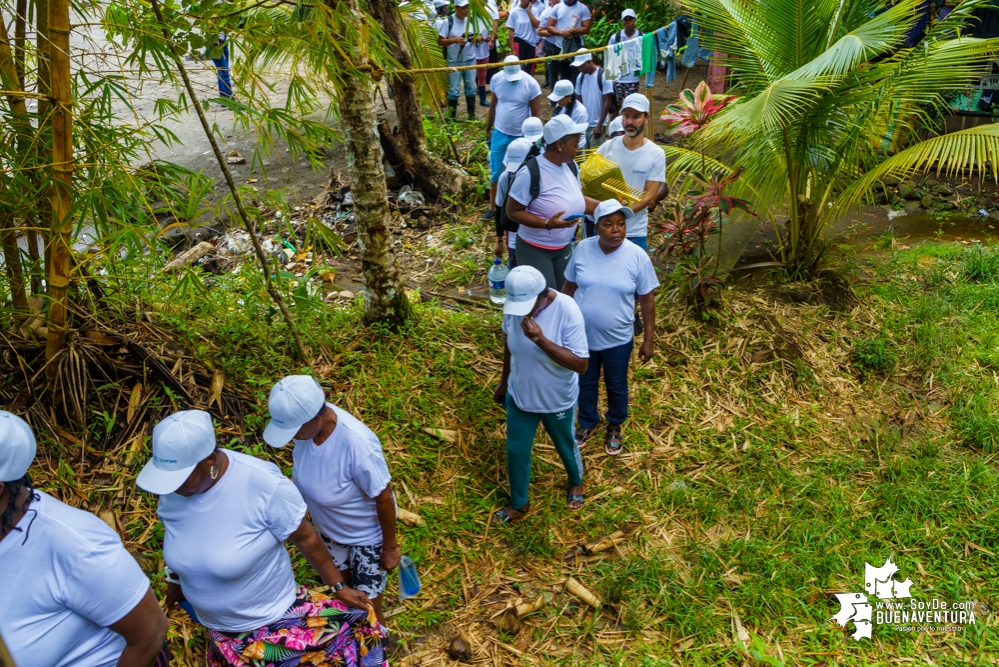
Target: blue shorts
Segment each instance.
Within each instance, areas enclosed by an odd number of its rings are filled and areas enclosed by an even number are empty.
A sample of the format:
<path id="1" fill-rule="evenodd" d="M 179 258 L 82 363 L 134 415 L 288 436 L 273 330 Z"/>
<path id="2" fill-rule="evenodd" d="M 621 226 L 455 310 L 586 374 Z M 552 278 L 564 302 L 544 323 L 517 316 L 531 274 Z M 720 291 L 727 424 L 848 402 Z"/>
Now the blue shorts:
<path id="1" fill-rule="evenodd" d="M 647 236 L 643 236 L 639 237 L 627 237 L 628 240 L 637 245 L 647 252 L 648 251 L 647 240 Z"/>
<path id="2" fill-rule="evenodd" d="M 492 133 L 490 153 L 490 179 L 491 183 L 496 183 L 504 170 L 503 162 L 508 146 L 518 137 L 506 134 L 494 128 Z"/>

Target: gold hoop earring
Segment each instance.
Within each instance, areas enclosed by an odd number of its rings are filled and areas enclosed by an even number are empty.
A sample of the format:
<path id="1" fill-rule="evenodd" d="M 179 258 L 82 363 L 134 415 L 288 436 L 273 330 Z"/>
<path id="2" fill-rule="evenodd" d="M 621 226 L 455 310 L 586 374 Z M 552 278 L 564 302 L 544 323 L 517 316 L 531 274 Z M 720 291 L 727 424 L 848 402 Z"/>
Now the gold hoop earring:
<path id="1" fill-rule="evenodd" d="M 213 481 L 217 479 L 217 471 L 216 466 L 214 463 L 211 467 L 210 472 L 210 477 Z"/>

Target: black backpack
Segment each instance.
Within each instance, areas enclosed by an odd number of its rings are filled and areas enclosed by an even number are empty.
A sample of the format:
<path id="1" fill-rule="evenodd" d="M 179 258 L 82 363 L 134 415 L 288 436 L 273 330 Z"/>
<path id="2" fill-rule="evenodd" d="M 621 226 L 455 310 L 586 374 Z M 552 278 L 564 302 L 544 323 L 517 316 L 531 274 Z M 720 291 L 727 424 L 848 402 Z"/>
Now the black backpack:
<path id="1" fill-rule="evenodd" d="M 602 99 L 603 93 L 604 80 L 603 76 L 604 72 L 603 68 L 598 66 L 597 69 L 597 74 L 598 90 Z M 580 90 L 579 85 L 580 78 L 585 75 L 581 72 L 578 72 L 574 81 L 574 89 L 577 96 L 581 97 L 578 91 Z"/>
<path id="2" fill-rule="evenodd" d="M 509 175 L 510 179 L 509 186 L 511 187 L 520 169 L 527 168 L 530 180 L 529 193 L 531 202 L 540 195 L 540 168 L 536 159 L 541 150 L 536 146 L 531 149 L 528 157 L 517 171 Z M 497 223 L 497 232 L 501 229 L 505 231 L 516 232 L 520 225 L 506 216 L 506 200 L 502 206 L 498 208 Z M 573 160 L 570 164 L 570 168 L 574 175 L 578 176 L 578 167 Z M 509 198 L 509 187 L 507 188 L 507 198 Z"/>

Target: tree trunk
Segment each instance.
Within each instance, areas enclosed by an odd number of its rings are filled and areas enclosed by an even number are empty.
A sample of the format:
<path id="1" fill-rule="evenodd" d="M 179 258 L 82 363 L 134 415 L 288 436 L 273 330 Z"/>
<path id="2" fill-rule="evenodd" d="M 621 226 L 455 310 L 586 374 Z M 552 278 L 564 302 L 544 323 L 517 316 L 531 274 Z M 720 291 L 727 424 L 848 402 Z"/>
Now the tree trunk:
<path id="1" fill-rule="evenodd" d="M 365 75 L 349 71 L 343 76 L 342 85 L 337 92 L 341 126 L 345 136 L 349 174 L 352 184 L 352 193 L 362 264 L 365 318 L 370 323 L 383 323 L 393 326 L 401 325 L 412 316 L 411 307 L 405 294 L 393 247 L 382 153 L 376 129 L 377 120 L 374 102 L 374 83 Z M 353 57 L 354 72 L 368 70 L 369 66 L 363 42 Z M 347 0 L 346 4 L 363 25 L 368 19 L 358 8 L 358 0 Z M 324 0 L 331 5 L 337 0 Z"/>
<path id="2" fill-rule="evenodd" d="M 36 46 L 37 68 L 36 85 L 39 96 L 37 110 L 39 125 L 35 143 L 36 153 L 35 165 L 47 164 L 46 153 L 51 154 L 51 148 L 48 143 L 51 139 L 49 108 L 49 102 L 46 98 L 50 92 L 49 81 L 48 0 L 35 0 Z M 48 266 L 49 248 L 48 239 L 51 234 L 44 230 L 50 226 L 52 218 L 51 201 L 49 189 L 43 184 L 45 175 L 36 167 L 34 181 L 36 206 L 35 220 L 40 230 L 37 235 L 41 237 L 44 257 L 40 267 L 42 274 L 46 271 Z M 29 230 L 29 252 L 33 262 L 37 262 L 37 248 L 36 233 Z M 32 294 L 40 293 L 41 285 L 34 272 L 32 278 Z"/>
<path id="3" fill-rule="evenodd" d="M 397 144 L 405 170 L 411 174 L 415 186 L 430 197 L 436 198 L 446 194 L 458 193 L 467 178 L 460 170 L 450 166 L 430 153 L 427 148 L 422 111 L 413 77 L 408 74 L 394 74 L 390 78 L 398 123 Z M 394 57 L 402 69 L 413 69 L 413 64 L 396 2 L 390 0 L 368 0 L 368 7 L 372 15 L 380 24 L 387 38 Z"/>
<path id="4" fill-rule="evenodd" d="M 68 327 L 68 297 L 70 284 L 72 220 L 71 216 L 72 196 L 73 150 L 69 47 L 70 21 L 68 0 L 49 0 L 49 44 L 50 88 L 53 105 L 52 114 L 52 177 L 51 182 L 52 222 L 51 247 L 48 265 L 48 286 L 49 306 L 47 323 L 48 331 L 45 359 L 50 362 L 64 350 Z M 59 364 L 49 363 L 46 369 L 46 375 L 51 385 L 58 373 Z"/>
<path id="5" fill-rule="evenodd" d="M 14 50 L 17 74 L 19 83 L 19 89 L 24 91 L 25 83 L 25 50 L 26 32 L 27 0 L 17 0 L 15 11 L 15 29 Z"/>
<path id="6" fill-rule="evenodd" d="M 0 247 L 2 247 L 4 263 L 9 283 L 15 319 L 25 316 L 29 313 L 19 248 L 17 244 L 13 216 L 5 207 L 0 207 Z M 6 176 L 0 171 L 0 196 L 6 189 Z"/>

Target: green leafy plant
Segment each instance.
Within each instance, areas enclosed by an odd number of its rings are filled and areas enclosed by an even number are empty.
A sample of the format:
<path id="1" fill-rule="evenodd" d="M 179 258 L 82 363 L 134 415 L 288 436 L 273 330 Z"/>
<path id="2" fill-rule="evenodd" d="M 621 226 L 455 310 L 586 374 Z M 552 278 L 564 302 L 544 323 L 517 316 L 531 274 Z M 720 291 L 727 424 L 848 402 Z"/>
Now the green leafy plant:
<path id="1" fill-rule="evenodd" d="M 968 280 L 981 283 L 991 283 L 999 280 L 999 253 L 995 249 L 983 247 L 979 245 L 973 249 L 967 250 L 962 257 L 965 266 L 964 275 Z"/>
<path id="2" fill-rule="evenodd" d="M 885 373 L 891 370 L 897 363 L 897 357 L 894 350 L 894 345 L 891 341 L 884 338 L 864 339 L 856 342 L 854 346 L 853 355 L 854 364 L 865 373 Z"/>
<path id="3" fill-rule="evenodd" d="M 742 166 L 746 173 L 738 188 L 747 196 L 752 193 L 757 210 L 768 211 L 780 244 L 781 258 L 792 274 L 815 275 L 833 223 L 851 207 L 869 200 L 874 184 L 889 179 L 902 180 L 929 168 L 952 174 L 976 167 L 982 174 L 999 164 L 999 126 L 991 124 L 926 139 L 917 134 L 927 106 L 943 110 L 946 92 L 961 88 L 984 73 L 988 62 L 999 54 L 999 39 L 954 38 L 973 22 L 978 2 L 962 2 L 944 19 L 931 24 L 918 48 L 903 48 L 923 0 L 902 0 L 874 13 L 882 5 L 864 0 L 817 0 L 804 4 L 791 0 L 757 3 L 731 3 L 718 0 L 690 0 L 688 6 L 705 34 L 705 45 L 716 53 L 715 59 L 729 68 L 735 99 L 684 146 L 664 146 L 674 178 L 702 166 L 702 151 L 712 156 L 710 168 L 731 171 Z"/>

